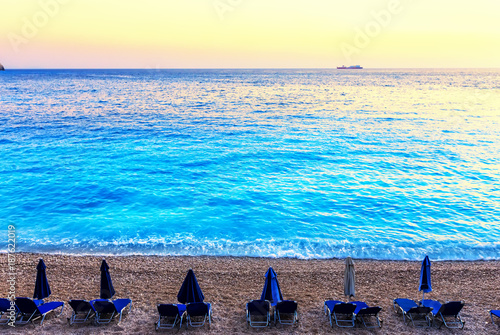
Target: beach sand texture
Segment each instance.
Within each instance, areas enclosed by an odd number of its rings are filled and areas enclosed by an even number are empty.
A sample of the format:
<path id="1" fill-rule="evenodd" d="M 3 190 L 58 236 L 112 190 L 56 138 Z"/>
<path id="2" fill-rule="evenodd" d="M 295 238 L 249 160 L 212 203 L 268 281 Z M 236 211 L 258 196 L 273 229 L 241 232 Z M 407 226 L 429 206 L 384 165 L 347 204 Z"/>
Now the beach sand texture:
<path id="1" fill-rule="evenodd" d="M 57 318 L 53 316 L 47 318 L 41 328 L 38 321 L 33 325 L 1 328 L 3 334 L 153 334 L 157 318 L 156 303 L 177 303 L 176 296 L 188 269 L 192 267 L 207 301 L 213 305 L 213 322 L 211 328 L 191 329 L 182 328 L 181 332 L 164 330 L 159 333 L 270 334 L 448 334 L 500 334 L 500 327 L 491 324 L 488 309 L 500 309 L 500 289 L 498 285 L 500 274 L 500 261 L 450 262 L 432 262 L 432 282 L 433 292 L 426 294 L 426 298 L 442 300 L 462 300 L 467 303 L 462 311 L 462 317 L 466 322 L 464 330 L 430 329 L 416 329 L 410 326 L 405 326 L 400 315 L 395 314 L 392 304 L 394 297 L 420 299 L 422 294 L 418 290 L 420 262 L 355 260 L 356 282 L 356 300 L 366 301 L 370 305 L 382 306 L 383 327 L 379 330 L 331 328 L 323 312 L 323 303 L 325 299 L 347 300 L 343 295 L 343 284 L 344 260 L 309 260 L 230 257 L 162 257 L 152 256 L 106 257 L 116 292 L 115 298 L 132 298 L 133 310 L 120 323 L 100 326 L 88 325 L 69 326 L 67 321 L 72 311 L 67 303 L 68 299 L 96 299 L 99 293 L 101 257 L 83 256 L 46 255 L 19 253 L 16 257 L 17 280 L 16 285 L 16 295 L 32 297 L 33 293 L 38 259 L 43 258 L 47 266 L 47 274 L 53 294 L 46 301 L 65 301 L 66 305 L 63 314 Z M 249 329 L 246 325 L 244 308 L 247 301 L 260 298 L 264 282 L 264 274 L 270 265 L 277 273 L 284 299 L 297 300 L 299 305 L 299 322 L 296 327 L 280 326 L 262 330 Z M 7 254 L 0 254 L 0 296 L 4 298 L 7 294 Z"/>

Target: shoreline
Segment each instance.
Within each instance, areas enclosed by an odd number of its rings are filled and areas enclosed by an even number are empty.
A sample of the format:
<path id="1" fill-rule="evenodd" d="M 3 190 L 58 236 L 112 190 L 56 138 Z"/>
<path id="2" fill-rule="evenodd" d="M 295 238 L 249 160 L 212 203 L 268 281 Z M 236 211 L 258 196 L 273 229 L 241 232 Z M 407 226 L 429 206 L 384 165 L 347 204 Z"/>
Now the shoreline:
<path id="1" fill-rule="evenodd" d="M 91 324 L 70 327 L 65 319 L 71 315 L 71 309 L 67 303 L 69 299 L 95 299 L 99 293 L 101 256 L 25 253 L 16 253 L 16 295 L 31 297 L 33 293 L 38 259 L 43 258 L 47 267 L 47 276 L 53 293 L 46 301 L 64 301 L 66 305 L 62 317 L 48 317 L 41 328 L 38 320 L 35 326 L 19 326 L 4 333 L 43 334 L 71 333 L 76 334 L 139 333 L 144 334 L 155 333 L 153 325 L 157 318 L 156 303 L 177 303 L 176 295 L 189 268 L 193 269 L 207 301 L 213 304 L 213 322 L 209 332 L 217 334 L 253 333 L 257 330 L 246 328 L 244 307 L 247 301 L 260 298 L 266 269 L 271 265 L 276 271 L 284 299 L 298 301 L 300 323 L 295 327 L 274 327 L 264 330 L 265 334 L 306 333 L 349 333 L 370 334 L 374 332 L 363 329 L 331 329 L 322 311 L 323 302 L 328 299 L 347 300 L 343 295 L 344 259 L 321 259 L 307 260 L 291 258 L 272 258 L 221 256 L 105 256 L 116 292 L 115 298 L 129 298 L 133 300 L 133 310 L 117 326 L 116 321 L 109 325 L 97 327 Z M 383 327 L 376 333 L 425 334 L 431 331 L 464 334 L 479 334 L 498 333 L 500 328 L 492 324 L 487 310 L 500 308 L 500 298 L 496 284 L 500 276 L 500 260 L 456 261 L 431 261 L 433 292 L 426 294 L 426 298 L 444 301 L 451 300 L 463 300 L 466 304 L 461 314 L 466 323 L 464 330 L 450 330 L 418 329 L 404 325 L 401 316 L 394 313 L 391 302 L 395 298 L 421 299 L 422 295 L 418 290 L 421 261 L 354 259 L 356 274 L 356 299 L 382 307 Z M 8 277 L 7 254 L 3 252 L 0 256 L 0 282 L 5 283 Z M 0 297 L 7 296 L 7 285 L 0 285 Z M 189 329 L 190 333 L 204 333 L 209 330 L 205 327 L 200 329 Z M 184 326 L 181 332 L 187 332 Z"/>
<path id="2" fill-rule="evenodd" d="M 15 255 L 29 255 L 52 256 L 77 257 L 96 257 L 100 258 L 113 257 L 121 258 L 134 257 L 170 258 L 218 258 L 251 259 L 274 260 L 280 260 L 317 261 L 345 260 L 345 258 L 332 257 L 328 258 L 311 258 L 289 257 L 258 256 L 238 255 L 168 255 L 146 254 L 117 254 L 97 253 L 93 254 L 87 253 L 75 253 L 53 252 L 34 252 L 16 251 Z M 500 262 L 500 257 L 497 259 L 448 259 L 436 260 L 431 258 L 431 262 L 468 262 L 472 263 L 477 262 Z M 351 256 L 354 260 L 363 261 L 386 262 L 422 262 L 422 260 L 402 259 L 389 259 L 367 258 L 355 258 Z M 0 256 L 9 254 L 6 250 L 0 251 Z"/>

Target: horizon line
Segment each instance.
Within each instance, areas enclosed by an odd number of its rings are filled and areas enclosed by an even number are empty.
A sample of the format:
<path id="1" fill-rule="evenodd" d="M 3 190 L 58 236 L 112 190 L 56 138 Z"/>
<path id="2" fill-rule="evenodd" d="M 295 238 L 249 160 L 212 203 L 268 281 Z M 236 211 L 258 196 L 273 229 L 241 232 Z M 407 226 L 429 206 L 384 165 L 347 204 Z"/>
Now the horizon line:
<path id="1" fill-rule="evenodd" d="M 87 68 L 83 67 L 81 68 L 77 67 L 65 68 L 54 68 L 50 67 L 44 68 L 43 67 L 37 68 L 20 68 L 16 67 L 12 68 L 5 68 L 4 64 L 5 71 L 12 70 L 149 70 L 153 71 L 158 70 L 340 70 L 335 67 L 282 67 L 284 68 L 276 67 L 254 67 L 256 68 L 249 67 L 236 67 L 232 68 L 230 67 L 226 68 L 222 67 L 219 68 L 215 67 L 198 67 L 187 67 L 155 68 L 131 68 L 91 67 Z M 426 69 L 430 70 L 435 69 L 500 69 L 500 67 L 368 67 L 364 67 L 360 70 L 395 69 Z"/>

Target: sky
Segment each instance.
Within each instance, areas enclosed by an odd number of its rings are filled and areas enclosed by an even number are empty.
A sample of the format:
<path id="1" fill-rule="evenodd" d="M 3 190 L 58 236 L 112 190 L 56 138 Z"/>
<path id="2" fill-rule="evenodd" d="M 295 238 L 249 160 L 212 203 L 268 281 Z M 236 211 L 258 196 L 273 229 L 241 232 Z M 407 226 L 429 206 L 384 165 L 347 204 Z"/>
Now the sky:
<path id="1" fill-rule="evenodd" d="M 453 1 L 449 0 L 138 0 L 0 0 L 0 62 L 7 68 L 264 68 L 332 68 L 342 65 L 361 65 L 368 68 L 500 68 L 500 0 Z"/>

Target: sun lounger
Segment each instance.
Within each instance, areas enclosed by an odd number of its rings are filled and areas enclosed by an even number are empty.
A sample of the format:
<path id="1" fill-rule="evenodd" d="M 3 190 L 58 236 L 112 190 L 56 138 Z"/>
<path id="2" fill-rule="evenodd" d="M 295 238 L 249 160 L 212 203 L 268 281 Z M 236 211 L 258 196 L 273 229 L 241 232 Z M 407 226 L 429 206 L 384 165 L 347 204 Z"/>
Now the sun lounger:
<path id="1" fill-rule="evenodd" d="M 186 327 L 190 326 L 193 327 L 200 327 L 204 325 L 208 318 L 209 326 L 211 325 L 211 303 L 197 302 L 195 303 L 191 303 L 187 304 L 186 308 L 187 318 L 187 322 Z"/>
<path id="2" fill-rule="evenodd" d="M 71 317 L 68 320 L 70 325 L 74 324 L 78 324 L 85 323 L 95 315 L 95 311 L 89 301 L 85 300 L 69 300 L 69 304 L 73 310 Z"/>
<path id="3" fill-rule="evenodd" d="M 493 324 L 494 323 L 495 323 L 493 316 L 494 316 L 500 319 L 500 310 L 491 310 L 490 313 L 491 319 Z"/>
<path id="4" fill-rule="evenodd" d="M 370 307 L 364 302 L 359 301 L 355 301 L 351 303 L 356 305 L 356 308 L 354 312 L 356 320 L 361 324 L 362 324 L 367 328 L 372 328 L 381 327 L 381 321 L 379 317 L 379 312 L 383 309 L 378 306 Z M 371 321 L 372 318 L 375 321 Z"/>
<path id="5" fill-rule="evenodd" d="M 26 324 L 34 321 L 41 318 L 40 326 L 42 325 L 46 315 L 60 307 L 61 307 L 61 311 L 58 315 L 62 314 L 64 307 L 64 302 L 50 302 L 44 303 L 37 305 L 35 301 L 31 299 L 27 298 L 23 298 L 19 297 L 21 298 L 16 298 L 16 305 L 19 311 L 19 319 L 15 322 L 18 324 Z"/>
<path id="6" fill-rule="evenodd" d="M 157 309 L 159 314 L 159 318 L 155 325 L 155 330 L 162 329 L 173 329 L 178 323 L 180 329 L 182 326 L 182 322 L 184 315 L 186 311 L 186 305 L 182 304 L 158 304 Z"/>
<path id="7" fill-rule="evenodd" d="M 277 303 L 274 310 L 274 321 L 276 325 L 277 320 L 281 324 L 289 325 L 293 325 L 298 321 L 297 314 L 297 309 L 298 305 L 296 301 L 284 300 Z"/>
<path id="8" fill-rule="evenodd" d="M 271 316 L 270 309 L 271 303 L 267 300 L 252 300 L 246 304 L 246 314 L 247 324 L 252 327 L 257 328 L 263 328 L 269 326 Z"/>
<path id="9" fill-rule="evenodd" d="M 106 324 L 112 322 L 113 318 L 119 315 L 119 319 L 118 323 L 121 321 L 123 313 L 126 307 L 129 306 L 129 312 L 132 308 L 132 301 L 129 299 L 117 299 L 113 300 L 101 299 L 91 300 L 90 302 L 94 310 L 96 315 L 95 320 L 96 324 Z"/>
<path id="10" fill-rule="evenodd" d="M 11 315 L 11 310 L 13 310 L 14 321 L 16 319 L 19 312 L 17 307 L 15 305 L 11 308 L 11 300 L 4 298 L 0 298 L 0 325 L 5 325 L 7 324 L 12 320 L 10 319 Z M 6 318 L 3 317 L 6 316 Z"/>
<path id="11" fill-rule="evenodd" d="M 394 308 L 396 313 L 401 312 L 403 316 L 403 320 L 406 325 L 410 320 L 412 324 L 415 327 L 419 326 L 430 327 L 431 323 L 430 312 L 432 311 L 432 307 L 427 307 L 419 306 L 414 300 L 401 298 L 393 300 Z"/>
<path id="12" fill-rule="evenodd" d="M 421 301 L 422 305 L 426 307 L 432 307 L 433 324 L 436 320 L 437 321 L 441 322 L 440 327 L 444 324 L 448 328 L 458 328 L 463 329 L 465 323 L 460 316 L 460 312 L 466 303 L 459 301 L 452 301 L 442 304 L 438 301 L 434 300 L 426 300 Z"/>
<path id="13" fill-rule="evenodd" d="M 327 300 L 324 304 L 324 310 L 326 315 L 328 316 L 331 327 L 333 327 L 333 321 L 339 327 L 355 327 L 355 318 L 354 312 L 356 309 L 356 305 L 352 303 L 346 303 L 341 301 L 331 300 Z"/>

